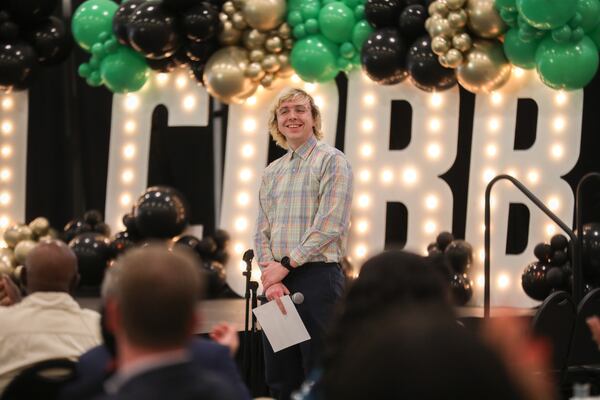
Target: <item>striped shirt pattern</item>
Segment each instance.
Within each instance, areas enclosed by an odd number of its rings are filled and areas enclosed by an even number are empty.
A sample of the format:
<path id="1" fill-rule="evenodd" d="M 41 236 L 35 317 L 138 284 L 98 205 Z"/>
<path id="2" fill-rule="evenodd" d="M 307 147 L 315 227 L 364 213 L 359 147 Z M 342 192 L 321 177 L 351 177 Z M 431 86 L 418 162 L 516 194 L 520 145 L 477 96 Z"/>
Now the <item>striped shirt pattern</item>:
<path id="1" fill-rule="evenodd" d="M 350 165 L 341 151 L 323 142 L 319 142 L 313 135 L 295 151 L 289 150 L 287 154 L 271 163 L 264 171 L 259 192 L 259 212 L 255 237 L 255 248 L 259 262 L 280 260 L 287 255 L 299 265 L 309 262 L 323 261 L 328 262 L 339 262 L 344 254 L 348 232 L 353 188 L 353 177 Z"/>

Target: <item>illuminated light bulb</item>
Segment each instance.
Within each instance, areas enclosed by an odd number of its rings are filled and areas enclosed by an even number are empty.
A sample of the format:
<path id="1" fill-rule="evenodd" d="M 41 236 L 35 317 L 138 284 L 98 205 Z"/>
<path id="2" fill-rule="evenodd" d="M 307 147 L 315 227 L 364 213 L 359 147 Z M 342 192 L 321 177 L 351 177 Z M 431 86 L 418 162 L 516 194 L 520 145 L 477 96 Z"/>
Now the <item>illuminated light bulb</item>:
<path id="1" fill-rule="evenodd" d="M 498 118 L 491 118 L 488 126 L 490 130 L 490 131 L 494 132 L 498 130 L 500 126 L 500 122 Z"/>
<path id="2" fill-rule="evenodd" d="M 242 147 L 241 153 L 244 158 L 249 158 L 253 156 L 254 154 L 254 146 L 250 144 L 247 144 Z"/>
<path id="3" fill-rule="evenodd" d="M 123 193 L 120 198 L 120 202 L 122 206 L 126 207 L 130 205 L 132 200 L 131 195 L 127 193 Z"/>
<path id="4" fill-rule="evenodd" d="M 367 250 L 366 246 L 361 244 L 362 245 L 358 245 L 355 249 L 355 254 L 358 258 L 362 258 L 367 255 Z"/>
<path id="5" fill-rule="evenodd" d="M 500 105 L 502 102 L 502 96 L 501 94 L 497 92 L 493 92 L 490 98 L 493 105 Z"/>
<path id="6" fill-rule="evenodd" d="M 476 285 L 479 287 L 484 287 L 485 285 L 485 276 L 482 274 L 481 274 L 477 276 L 476 281 Z"/>
<path id="7" fill-rule="evenodd" d="M 567 96 L 565 92 L 561 90 L 555 95 L 554 100 L 556 105 L 560 106 L 565 104 L 567 100 Z"/>
<path id="8" fill-rule="evenodd" d="M 432 233 L 436 232 L 437 226 L 435 222 L 431 221 L 427 221 L 424 225 L 424 231 L 429 234 Z"/>
<path id="9" fill-rule="evenodd" d="M 358 222 L 356 226 L 356 231 L 360 233 L 366 233 L 368 229 L 368 224 L 367 220 L 362 220 Z"/>
<path id="10" fill-rule="evenodd" d="M 10 218 L 7 216 L 3 216 L 1 217 L 0 218 L 0 228 L 7 228 L 10 223 Z"/>
<path id="11" fill-rule="evenodd" d="M 381 179 L 383 183 L 390 183 L 393 179 L 393 173 L 391 170 L 387 169 L 381 172 Z"/>
<path id="12" fill-rule="evenodd" d="M 485 169 L 483 173 L 483 179 L 484 183 L 488 183 L 490 181 L 496 176 L 496 172 L 492 169 Z"/>
<path id="13" fill-rule="evenodd" d="M 432 159 L 436 159 L 440 156 L 441 152 L 441 148 L 439 144 L 435 143 L 431 143 L 427 148 L 427 155 Z"/>
<path id="14" fill-rule="evenodd" d="M 367 169 L 363 169 L 359 174 L 359 179 L 363 182 L 369 182 L 371 178 L 371 172 Z"/>
<path id="15" fill-rule="evenodd" d="M 430 210 L 433 210 L 437 208 L 439 204 L 439 201 L 437 196 L 433 195 L 430 195 L 425 198 L 425 207 Z"/>
<path id="16" fill-rule="evenodd" d="M 134 170 L 128 169 L 124 171 L 123 172 L 121 176 L 122 182 L 127 184 L 132 182 L 134 177 L 134 172 L 132 171 Z"/>
<path id="17" fill-rule="evenodd" d="M 363 104 L 368 107 L 370 107 L 374 105 L 376 100 L 374 95 L 372 94 L 366 94 L 363 98 Z"/>
<path id="18" fill-rule="evenodd" d="M 169 80 L 169 74 L 165 73 L 160 73 L 158 74 L 157 74 L 155 79 L 157 84 L 160 86 L 164 86 Z"/>
<path id="19" fill-rule="evenodd" d="M 4 205 L 8 205 L 9 204 L 11 200 L 11 196 L 9 192 L 5 191 L 1 193 L 0 194 L 0 204 Z"/>
<path id="20" fill-rule="evenodd" d="M 486 147 L 486 154 L 490 157 L 495 157 L 497 154 L 497 146 L 493 144 L 491 144 Z"/>
<path id="21" fill-rule="evenodd" d="M 193 110 L 196 104 L 196 100 L 195 96 L 191 95 L 187 95 L 183 100 L 182 104 L 184 109 L 189 111 Z"/>
<path id="22" fill-rule="evenodd" d="M 135 156 L 136 150 L 136 148 L 134 144 L 128 144 L 123 147 L 123 157 L 126 159 L 131 159 Z"/>
<path id="23" fill-rule="evenodd" d="M 559 144 L 556 144 L 551 147 L 551 153 L 552 157 L 556 159 L 560 159 L 563 155 L 564 154 L 564 150 L 563 146 Z"/>
<path id="24" fill-rule="evenodd" d="M 236 219 L 234 224 L 235 228 L 238 232 L 241 232 L 246 230 L 248 226 L 248 220 L 244 217 L 240 217 Z"/>
<path id="25" fill-rule="evenodd" d="M 556 232 L 556 228 L 554 224 L 547 224 L 545 230 L 547 235 L 549 236 L 553 236 Z"/>
<path id="26" fill-rule="evenodd" d="M 318 95 L 314 97 L 315 105 L 321 109 L 323 109 L 325 105 L 324 99 L 320 96 L 318 96 Z"/>
<path id="27" fill-rule="evenodd" d="M 366 144 L 361 147 L 361 153 L 363 157 L 370 157 L 373 153 L 373 149 L 372 145 L 368 144 Z"/>
<path id="28" fill-rule="evenodd" d="M 256 105 L 257 101 L 257 100 L 256 96 L 250 96 L 245 100 L 245 104 L 249 106 L 253 106 Z"/>
<path id="29" fill-rule="evenodd" d="M 186 87 L 188 80 L 185 75 L 181 74 L 176 78 L 176 85 L 178 89 L 182 89 Z"/>
<path id="30" fill-rule="evenodd" d="M 300 83 L 301 81 L 302 80 L 298 77 L 299 76 L 295 74 L 291 77 L 291 81 L 296 84 Z"/>
<path id="31" fill-rule="evenodd" d="M 248 182 L 252 177 L 252 172 L 249 168 L 245 168 L 240 171 L 239 177 L 242 182 Z"/>
<path id="32" fill-rule="evenodd" d="M 539 179 L 539 174 L 536 170 L 532 170 L 528 172 L 527 177 L 528 181 L 532 184 L 534 184 L 538 183 Z"/>
<path id="33" fill-rule="evenodd" d="M 525 71 L 521 68 L 517 67 L 513 67 L 512 72 L 516 78 L 520 78 L 524 76 Z"/>
<path id="34" fill-rule="evenodd" d="M 252 118 L 248 118 L 244 120 L 243 124 L 243 128 L 245 132 L 251 133 L 255 131 L 257 126 L 256 120 Z"/>
<path id="35" fill-rule="evenodd" d="M 241 243 L 236 243 L 234 246 L 234 252 L 238 254 L 241 254 L 244 250 L 244 245 Z"/>
<path id="36" fill-rule="evenodd" d="M 440 130 L 441 126 L 441 122 L 436 118 L 431 118 L 429 122 L 429 127 L 430 131 L 434 132 L 438 132 Z"/>
<path id="37" fill-rule="evenodd" d="M 5 145 L 0 148 L 0 154 L 5 158 L 9 158 L 12 154 L 12 147 L 9 145 Z"/>
<path id="38" fill-rule="evenodd" d="M 2 109 L 6 111 L 9 111 L 13 109 L 14 105 L 14 100 L 10 97 L 5 97 L 2 101 Z"/>
<path id="39" fill-rule="evenodd" d="M 11 121 L 7 120 L 2 123 L 0 129 L 4 135 L 9 135 L 13 132 L 13 128 L 14 128 L 13 124 Z"/>
<path id="40" fill-rule="evenodd" d="M 250 200 L 250 196 L 245 192 L 243 192 L 239 194 L 237 198 L 237 201 L 240 206 L 244 206 L 248 205 Z"/>
<path id="41" fill-rule="evenodd" d="M 403 173 L 403 179 L 405 183 L 410 184 L 415 183 L 417 179 L 417 173 L 415 169 L 413 168 L 407 168 Z"/>
<path id="42" fill-rule="evenodd" d="M 563 130 L 565 128 L 566 124 L 565 120 L 564 118 L 559 116 L 560 117 L 556 117 L 553 122 L 553 127 L 555 131 L 559 132 Z"/>
<path id="43" fill-rule="evenodd" d="M 510 283 L 510 279 L 508 275 L 504 273 L 498 276 L 497 285 L 499 289 L 507 289 Z"/>
<path id="44" fill-rule="evenodd" d="M 374 124 L 372 120 L 368 118 L 364 118 L 361 124 L 363 131 L 367 132 L 371 132 L 373 130 L 374 126 Z"/>
<path id="45" fill-rule="evenodd" d="M 4 182 L 9 181 L 11 177 L 11 170 L 8 168 L 3 168 L 0 172 L 0 180 Z"/>
<path id="46" fill-rule="evenodd" d="M 368 207 L 370 203 L 370 199 L 369 195 L 365 194 L 363 194 L 358 197 L 358 205 L 360 208 L 364 208 Z"/>
<path id="47" fill-rule="evenodd" d="M 140 100 L 138 96 L 133 94 L 127 94 L 125 100 L 125 109 L 128 111 L 134 111 L 138 108 L 140 104 Z"/>
<path id="48" fill-rule="evenodd" d="M 483 224 L 482 223 L 481 228 L 482 233 L 485 233 L 485 224 Z"/>
<path id="49" fill-rule="evenodd" d="M 441 106 L 443 102 L 443 98 L 441 94 L 437 93 L 434 93 L 430 98 L 430 104 L 433 108 L 437 108 Z"/>
<path id="50" fill-rule="evenodd" d="M 316 90 L 316 85 L 312 83 L 305 83 L 304 88 L 306 92 L 310 93 Z"/>
<path id="51" fill-rule="evenodd" d="M 551 197 L 548 201 L 548 208 L 552 211 L 557 211 L 560 207 L 560 202 L 558 198 L 556 197 Z"/>
<path id="52" fill-rule="evenodd" d="M 131 119 L 127 121 L 126 122 L 124 125 L 124 130 L 128 133 L 133 133 L 136 129 L 137 125 L 135 121 Z"/>
<path id="53" fill-rule="evenodd" d="M 480 249 L 479 254 L 479 260 L 480 258 L 481 262 L 484 262 L 485 260 L 485 251 L 484 249 Z"/>

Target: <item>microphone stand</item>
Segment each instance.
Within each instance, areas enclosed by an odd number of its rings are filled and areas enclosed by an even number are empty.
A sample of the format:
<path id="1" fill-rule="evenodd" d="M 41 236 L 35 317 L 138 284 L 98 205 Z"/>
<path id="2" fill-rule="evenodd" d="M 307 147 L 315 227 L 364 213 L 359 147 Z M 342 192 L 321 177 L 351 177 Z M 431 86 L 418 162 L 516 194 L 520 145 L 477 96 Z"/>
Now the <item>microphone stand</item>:
<path id="1" fill-rule="evenodd" d="M 242 366 L 243 364 L 243 374 L 246 382 L 250 383 L 251 352 L 251 333 L 249 329 L 250 305 L 253 294 L 251 289 L 252 283 L 251 279 L 252 267 L 252 261 L 254 257 L 254 253 L 251 248 L 244 253 L 242 258 L 246 265 L 246 269 L 242 273 L 245 278 L 245 320 L 244 343 L 244 352 Z"/>

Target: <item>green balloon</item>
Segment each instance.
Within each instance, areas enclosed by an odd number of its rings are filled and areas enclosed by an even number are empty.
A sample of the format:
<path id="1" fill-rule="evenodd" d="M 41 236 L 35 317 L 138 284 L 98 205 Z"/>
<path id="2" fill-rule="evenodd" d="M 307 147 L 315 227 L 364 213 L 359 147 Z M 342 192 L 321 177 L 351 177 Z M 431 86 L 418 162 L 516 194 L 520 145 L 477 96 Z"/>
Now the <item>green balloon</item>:
<path id="1" fill-rule="evenodd" d="M 359 5 L 354 9 L 354 13 L 355 17 L 357 20 L 364 19 L 365 15 L 365 6 L 363 5 Z"/>
<path id="2" fill-rule="evenodd" d="M 311 18 L 307 20 L 304 24 L 307 34 L 313 35 L 319 33 L 319 24 L 317 20 L 313 18 Z"/>
<path id="3" fill-rule="evenodd" d="M 599 51 L 600 51 L 600 26 L 599 24 L 596 28 L 589 33 L 589 36 L 595 44 Z"/>
<path id="4" fill-rule="evenodd" d="M 522 41 L 520 37 L 518 29 L 512 28 L 505 34 L 503 48 L 504 48 L 504 52 L 507 58 L 512 64 L 525 69 L 531 69 L 535 68 L 535 52 L 541 40 Z"/>
<path id="5" fill-rule="evenodd" d="M 109 0 L 87 0 L 78 7 L 73 15 L 72 22 L 72 32 L 76 42 L 85 50 L 89 51 L 94 44 L 100 41 L 102 34 L 112 34 L 112 22 L 114 14 L 118 8 L 117 4 Z"/>
<path id="6" fill-rule="evenodd" d="M 115 38 L 111 38 L 103 43 L 103 49 L 105 53 L 111 53 L 115 52 L 118 48 L 119 46 L 117 41 Z"/>
<path id="7" fill-rule="evenodd" d="M 357 6 L 360 5 L 364 5 L 365 1 L 363 0 L 344 0 L 344 2 L 349 8 L 353 9 Z"/>
<path id="8" fill-rule="evenodd" d="M 516 11 L 516 0 L 495 0 L 495 6 L 498 10 L 505 9 L 509 11 Z"/>
<path id="9" fill-rule="evenodd" d="M 300 11 L 296 10 L 295 10 L 288 13 L 287 21 L 290 26 L 294 27 L 302 23 L 303 21 L 302 15 Z"/>
<path id="10" fill-rule="evenodd" d="M 307 33 L 306 32 L 305 26 L 304 24 L 300 24 L 294 27 L 292 32 L 294 37 L 297 39 L 301 39 L 305 37 L 306 37 Z"/>
<path id="11" fill-rule="evenodd" d="M 576 9 L 582 19 L 579 25 L 584 31 L 586 33 L 591 32 L 597 26 L 600 21 L 600 1 L 596 0 L 577 0 Z"/>
<path id="12" fill-rule="evenodd" d="M 576 10 L 577 0 L 516 0 L 516 4 L 520 14 L 527 22 L 536 28 L 545 30 L 557 28 L 567 23 L 575 14 Z"/>
<path id="13" fill-rule="evenodd" d="M 290 57 L 292 66 L 300 78 L 309 82 L 322 82 L 334 79 L 338 72 L 337 61 L 339 57 L 337 46 L 322 35 L 315 35 L 296 41 L 292 49 Z"/>
<path id="14" fill-rule="evenodd" d="M 561 89 L 572 90 L 581 89 L 592 80 L 595 75 L 598 68 L 599 58 L 597 49 L 593 42 L 589 37 L 585 36 L 577 43 L 556 43 L 551 36 L 547 36 L 539 45 L 535 55 L 537 71 L 542 81 L 548 86 L 555 89 Z"/>
<path id="15" fill-rule="evenodd" d="M 120 46 L 116 52 L 105 57 L 101 62 L 100 71 L 103 82 L 111 91 L 117 93 L 134 92 L 142 88 L 148 78 L 149 74 L 148 68 L 144 58 L 133 50 L 124 46 Z"/>
<path id="16" fill-rule="evenodd" d="M 302 16 L 305 21 L 308 19 L 313 18 L 318 18 L 319 13 L 320 9 L 320 5 L 319 2 L 307 2 L 302 4 L 299 8 L 300 11 Z"/>
<path id="17" fill-rule="evenodd" d="M 99 72 L 97 71 L 93 71 L 90 75 L 86 80 L 86 81 L 90 86 L 94 87 L 98 87 L 102 85 L 102 79 Z"/>
<path id="18" fill-rule="evenodd" d="M 82 63 L 78 68 L 78 75 L 83 78 L 88 78 L 90 75 L 92 71 L 92 69 L 89 64 L 85 63 Z"/>
<path id="19" fill-rule="evenodd" d="M 354 25 L 352 33 L 352 42 L 357 50 L 360 52 L 362 48 L 363 43 L 367 38 L 373 31 L 373 29 L 366 20 L 362 20 Z"/>
<path id="20" fill-rule="evenodd" d="M 319 23 L 320 29 L 323 35 L 335 43 L 342 43 L 351 40 L 353 25 L 354 27 L 355 21 L 354 12 L 343 3 L 339 1 L 335 1 L 324 6 L 319 13 Z"/>

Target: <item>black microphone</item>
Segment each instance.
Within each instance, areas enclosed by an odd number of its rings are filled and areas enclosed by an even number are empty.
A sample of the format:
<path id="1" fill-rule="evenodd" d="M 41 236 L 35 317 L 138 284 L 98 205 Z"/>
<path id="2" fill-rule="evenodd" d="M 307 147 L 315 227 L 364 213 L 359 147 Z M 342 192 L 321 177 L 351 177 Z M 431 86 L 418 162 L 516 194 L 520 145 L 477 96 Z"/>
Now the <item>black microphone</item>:
<path id="1" fill-rule="evenodd" d="M 245 252 L 243 255 L 243 261 L 247 262 L 251 262 L 254 257 L 254 253 L 252 249 L 250 249 L 246 251 Z"/>
<path id="2" fill-rule="evenodd" d="M 297 305 L 302 304 L 304 301 L 304 295 L 300 292 L 296 292 L 292 294 L 291 293 L 290 297 L 293 303 Z M 259 295 L 258 294 L 257 299 L 262 302 L 268 302 L 269 300 L 263 295 Z"/>

